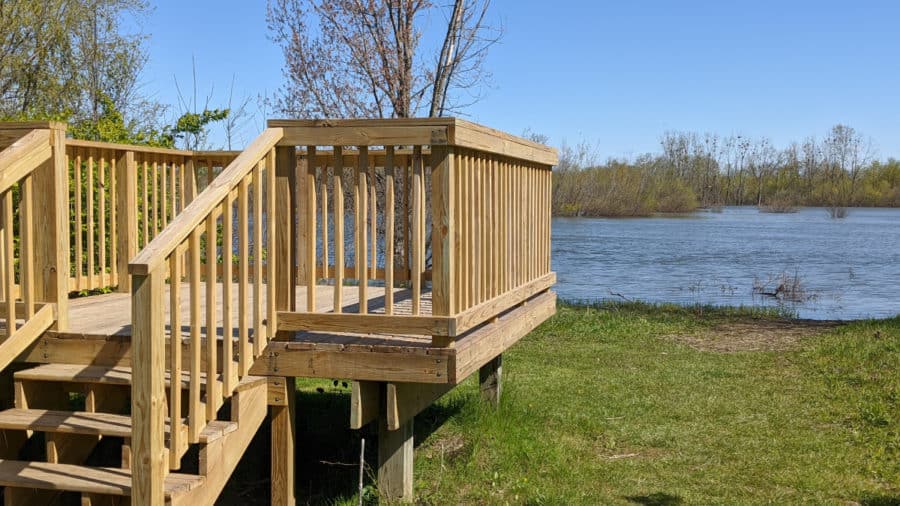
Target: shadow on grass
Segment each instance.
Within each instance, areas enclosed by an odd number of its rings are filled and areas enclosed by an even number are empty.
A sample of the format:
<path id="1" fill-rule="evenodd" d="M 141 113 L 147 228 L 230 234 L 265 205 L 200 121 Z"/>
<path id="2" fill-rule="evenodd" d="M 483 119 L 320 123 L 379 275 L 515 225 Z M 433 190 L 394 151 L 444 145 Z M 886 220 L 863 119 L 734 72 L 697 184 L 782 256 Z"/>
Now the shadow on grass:
<path id="1" fill-rule="evenodd" d="M 660 492 L 656 492 L 651 494 L 635 496 L 628 496 L 624 498 L 630 502 L 646 506 L 672 506 L 681 504 L 683 501 L 680 496 Z"/>
<path id="2" fill-rule="evenodd" d="M 331 504 L 354 497 L 358 488 L 359 456 L 361 441 L 365 437 L 365 486 L 373 485 L 377 474 L 377 424 L 371 423 L 359 430 L 349 430 L 350 389 L 330 388 L 322 391 L 298 391 L 296 410 L 295 479 L 297 504 Z M 216 503 L 216 505 L 270 505 L 269 479 L 271 446 L 271 427 L 267 417 Z M 462 401 L 433 405 L 416 417 L 415 440 L 417 445 L 435 431 L 449 417 L 458 412 L 462 405 Z"/>
<path id="3" fill-rule="evenodd" d="M 900 506 L 900 495 L 867 495 L 860 499 L 859 504 L 863 506 Z"/>

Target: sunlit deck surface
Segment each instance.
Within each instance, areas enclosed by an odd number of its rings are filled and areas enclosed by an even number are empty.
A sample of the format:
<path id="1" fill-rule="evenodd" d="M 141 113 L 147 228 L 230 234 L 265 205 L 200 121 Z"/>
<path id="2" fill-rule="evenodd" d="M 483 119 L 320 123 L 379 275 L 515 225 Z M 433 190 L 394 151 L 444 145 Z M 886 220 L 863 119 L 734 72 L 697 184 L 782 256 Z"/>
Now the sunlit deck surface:
<path id="1" fill-rule="evenodd" d="M 111 293 L 74 299 L 70 300 L 69 309 L 70 322 L 68 331 L 56 334 L 63 336 L 80 337 L 131 336 L 131 296 L 126 293 Z M 377 344 L 377 338 L 365 333 L 359 334 L 298 332 L 295 339 L 304 341 L 346 344 L 365 336 L 368 344 Z M 180 317 L 182 338 L 189 338 L 191 333 L 190 318 L 190 285 L 184 282 L 180 288 L 181 292 Z M 334 286 L 320 285 L 316 287 L 316 313 L 334 312 Z M 411 292 L 406 289 L 394 288 L 394 315 L 410 315 L 412 307 Z M 367 292 L 368 296 L 367 309 L 370 314 L 384 314 L 384 287 L 369 286 Z M 344 313 L 359 313 L 359 288 L 355 286 L 344 286 L 342 296 Z M 231 306 L 232 334 L 233 339 L 239 338 L 239 293 L 237 284 L 232 284 Z M 422 336 L 382 336 L 381 340 L 392 342 L 427 343 L 431 340 Z M 301 310 L 307 307 L 307 286 L 296 286 L 297 306 Z M 431 315 L 431 292 L 422 292 L 420 315 Z M 218 282 L 216 295 L 217 315 L 221 320 L 223 296 L 223 286 Z M 203 339 L 207 334 L 205 311 L 200 317 L 201 328 L 200 333 Z M 165 311 L 166 321 L 170 321 L 168 304 L 170 286 L 166 284 L 165 293 L 166 307 Z M 252 336 L 255 323 L 252 314 L 247 314 L 247 322 Z M 206 295 L 205 289 L 200 292 L 200 307 L 206 308 Z M 266 290 L 264 285 L 260 302 L 262 308 L 266 307 Z M 252 308 L 252 294 L 250 294 L 246 307 Z M 219 326 L 216 333 L 220 339 L 224 330 Z"/>

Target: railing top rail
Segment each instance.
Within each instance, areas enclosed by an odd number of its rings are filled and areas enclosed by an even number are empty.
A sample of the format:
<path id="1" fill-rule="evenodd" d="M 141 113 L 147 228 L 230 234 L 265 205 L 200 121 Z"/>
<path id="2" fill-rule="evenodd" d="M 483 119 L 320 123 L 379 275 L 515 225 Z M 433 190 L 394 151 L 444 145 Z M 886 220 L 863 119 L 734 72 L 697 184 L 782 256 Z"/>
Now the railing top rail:
<path id="1" fill-rule="evenodd" d="M 66 139 L 66 146 L 119 151 L 130 151 L 151 154 L 191 157 L 201 157 L 205 156 L 214 157 L 237 156 L 241 151 L 215 150 L 208 151 L 194 150 L 186 150 L 138 145 L 92 141 L 76 139 Z"/>
<path id="2" fill-rule="evenodd" d="M 194 151 L 138 145 L 134 145 L 93 141 L 74 139 L 66 139 L 67 146 L 108 150 L 123 151 L 131 151 L 154 154 L 181 156 L 192 156 Z"/>
<path id="3" fill-rule="evenodd" d="M 129 265 L 129 273 L 139 275 L 147 275 L 164 262 L 178 246 L 186 240 L 191 232 L 202 223 L 254 167 L 258 161 L 282 139 L 283 133 L 282 128 L 267 128 L 200 193 L 169 225 L 132 259 Z"/>
<path id="4" fill-rule="evenodd" d="M 51 133 L 47 128 L 32 130 L 4 149 L 0 153 L 0 193 L 5 192 L 20 180 L 38 167 L 52 156 Z"/>
<path id="5" fill-rule="evenodd" d="M 553 148 L 474 123 L 456 118 L 398 118 L 394 119 L 333 119 L 311 120 L 269 120 L 268 126 L 284 128 L 284 136 L 280 145 L 365 145 L 369 146 L 392 145 L 447 145 L 479 150 L 546 165 L 556 165 L 558 161 L 557 151 Z"/>

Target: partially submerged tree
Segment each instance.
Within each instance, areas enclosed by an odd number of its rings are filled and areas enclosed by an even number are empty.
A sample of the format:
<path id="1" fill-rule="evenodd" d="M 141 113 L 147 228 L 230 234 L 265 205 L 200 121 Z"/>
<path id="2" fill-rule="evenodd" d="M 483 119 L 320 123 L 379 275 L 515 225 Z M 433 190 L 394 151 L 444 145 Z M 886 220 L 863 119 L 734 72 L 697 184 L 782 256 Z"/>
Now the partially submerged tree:
<path id="1" fill-rule="evenodd" d="M 281 46 L 285 61 L 283 71 L 286 83 L 274 98 L 274 107 L 283 113 L 295 117 L 355 117 L 360 118 L 409 117 L 426 112 L 433 117 L 456 111 L 472 102 L 461 98 L 460 92 L 467 91 L 474 101 L 479 97 L 475 91 L 489 76 L 483 65 L 488 48 L 499 39 L 500 32 L 485 22 L 490 0 L 454 0 L 447 22 L 444 38 L 438 53 L 430 56 L 419 53 L 422 35 L 421 20 L 437 9 L 430 0 L 268 0 L 267 19 L 271 38 Z"/>

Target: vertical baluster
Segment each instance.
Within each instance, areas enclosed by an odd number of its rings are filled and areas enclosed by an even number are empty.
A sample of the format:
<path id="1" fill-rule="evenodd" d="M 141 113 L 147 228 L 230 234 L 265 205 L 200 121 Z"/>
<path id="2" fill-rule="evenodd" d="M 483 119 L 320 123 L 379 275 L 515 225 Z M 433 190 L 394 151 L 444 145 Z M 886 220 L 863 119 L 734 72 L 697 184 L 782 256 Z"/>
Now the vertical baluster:
<path id="1" fill-rule="evenodd" d="M 328 191 L 327 187 L 328 179 L 328 163 L 326 162 L 321 166 L 320 179 L 320 196 L 321 204 L 320 215 L 321 225 L 322 257 L 321 261 L 322 269 L 322 273 L 321 277 L 326 278 L 332 277 L 329 274 L 329 244 Z"/>
<path id="2" fill-rule="evenodd" d="M 492 191 L 493 199 L 493 219 L 494 225 L 492 229 L 492 245 L 491 250 L 494 263 L 494 276 L 493 280 L 494 288 L 493 296 L 499 296 L 504 292 L 500 286 L 502 259 L 499 253 L 500 243 L 501 217 L 500 219 L 500 159 L 494 159 L 492 163 L 493 179 Z"/>
<path id="3" fill-rule="evenodd" d="M 3 267 L 5 286 L 6 318 L 6 334 L 7 338 L 11 337 L 17 328 L 16 317 L 16 287 L 14 265 L 15 267 L 14 233 L 13 235 L 13 194 L 11 189 L 5 192 L 0 199 L 2 202 L 3 224 L 3 257 L 4 263 Z"/>
<path id="4" fill-rule="evenodd" d="M 201 398 L 201 319 L 200 310 L 201 258 L 200 246 L 201 242 L 200 238 L 202 230 L 199 226 L 191 233 L 189 246 L 190 268 L 190 342 L 189 415 L 189 423 L 190 441 L 194 443 L 198 442 L 200 434 L 206 423 Z"/>
<path id="5" fill-rule="evenodd" d="M 464 258 L 464 245 L 463 241 L 464 233 L 464 219 L 465 211 L 463 207 L 464 198 L 462 186 L 463 170 L 462 163 L 463 155 L 462 150 L 457 149 L 455 152 L 455 163 L 454 178 L 453 182 L 455 199 L 454 204 L 455 236 L 454 240 L 455 270 L 455 296 L 457 310 L 461 312 L 467 308 L 464 302 L 465 282 L 464 273 L 466 268 Z"/>
<path id="6" fill-rule="evenodd" d="M 155 157 L 152 163 L 151 180 L 152 181 L 150 201 L 152 222 L 152 232 L 154 238 L 159 232 L 159 208 L 158 204 L 159 194 L 159 165 L 158 161 Z"/>
<path id="7" fill-rule="evenodd" d="M 359 218 L 355 226 L 357 234 L 357 258 L 359 289 L 359 314 L 366 314 L 368 310 L 368 298 L 367 294 L 368 282 L 367 239 L 368 189 L 368 146 L 359 146 L 359 152 L 357 174 L 358 178 L 357 193 L 359 197 L 357 204 Z"/>
<path id="8" fill-rule="evenodd" d="M 24 303 L 24 317 L 26 321 L 35 314 L 34 305 L 35 301 L 34 284 L 34 237 L 35 233 L 33 221 L 33 177 L 30 173 L 22 179 L 20 186 L 19 215 L 20 221 L 19 231 L 20 235 L 20 251 L 19 258 L 21 295 Z"/>
<path id="9" fill-rule="evenodd" d="M 117 215 L 118 211 L 117 206 L 118 193 L 117 178 L 117 162 L 118 156 L 116 152 L 110 152 L 110 172 L 109 176 L 110 182 L 109 189 L 110 217 L 109 221 L 110 229 L 109 247 L 110 251 L 110 272 L 111 274 L 110 285 L 119 285 L 118 258 L 118 230 Z"/>
<path id="10" fill-rule="evenodd" d="M 262 160 L 254 168 L 252 173 L 253 177 L 252 181 L 254 189 L 253 202 L 253 253 L 254 285 L 253 304 L 254 324 L 253 353 L 254 357 L 259 356 L 264 348 L 266 331 L 263 322 L 264 317 L 262 302 L 263 290 L 262 281 L 263 277 L 262 272 L 263 267 L 262 256 L 263 252 L 262 235 L 262 192 L 264 183 L 262 177 Z"/>
<path id="11" fill-rule="evenodd" d="M 234 382 L 236 376 L 233 365 L 233 332 L 231 307 L 232 303 L 232 273 L 233 251 L 233 193 L 229 193 L 223 205 L 222 224 L 222 245 L 221 249 L 222 263 L 222 326 L 223 330 L 222 351 L 222 372 L 224 388 L 224 395 L 230 396 L 236 386 Z"/>
<path id="12" fill-rule="evenodd" d="M 343 304 L 342 297 L 344 278 L 344 241 L 344 211 L 343 176 L 344 171 L 342 146 L 334 146 L 333 187 L 334 231 L 334 294 L 333 309 L 335 313 L 341 313 Z"/>
<path id="13" fill-rule="evenodd" d="M 307 155 L 306 187 L 307 191 L 306 214 L 306 257 L 304 261 L 307 273 L 307 278 L 305 282 L 307 291 L 307 312 L 315 312 L 316 266 L 316 167 L 317 163 L 316 154 L 316 146 L 307 146 Z"/>
<path id="14" fill-rule="evenodd" d="M 178 185 L 179 189 L 177 214 L 184 210 L 186 203 L 187 188 L 185 184 L 188 184 L 186 179 L 188 162 L 182 161 L 179 168 L 178 181 Z"/>
<path id="15" fill-rule="evenodd" d="M 106 160 L 105 151 L 99 151 L 98 170 L 98 226 L 99 266 L 99 282 L 98 287 L 104 286 L 108 286 L 106 275 L 106 262 L 107 258 L 106 250 L 107 246 L 106 237 L 106 199 L 108 195 L 106 179 Z"/>
<path id="16" fill-rule="evenodd" d="M 181 436 L 182 418 L 182 386 L 181 382 L 182 372 L 182 354 L 180 291 L 182 274 L 181 269 L 181 258 L 184 252 L 184 248 L 179 246 L 169 258 L 170 280 L 169 285 L 170 305 L 170 390 L 169 397 L 170 409 L 169 414 L 171 431 L 170 440 L 170 469 L 176 469 L 180 468 L 181 451 L 183 444 Z"/>
<path id="17" fill-rule="evenodd" d="M 524 166 L 520 165 L 517 171 L 517 177 L 516 190 L 518 195 L 516 208 L 517 216 L 517 235 L 518 235 L 516 256 L 518 265 L 517 287 L 524 283 L 525 263 L 523 256 L 523 243 L 526 237 L 527 225 L 524 218 L 524 201 L 526 197 L 524 190 Z"/>
<path id="18" fill-rule="evenodd" d="M 427 247 L 426 240 L 426 230 L 428 202 L 428 196 L 426 190 L 427 186 L 428 171 L 425 170 L 424 161 L 420 151 L 419 162 L 421 176 L 419 179 L 420 190 L 419 188 L 420 200 L 419 223 L 418 223 L 421 246 L 418 269 L 420 282 L 419 291 L 420 300 L 426 267 L 425 259 Z"/>
<path id="19" fill-rule="evenodd" d="M 403 243 L 402 268 L 405 273 L 405 277 L 408 281 L 411 280 L 411 264 L 410 257 L 411 253 L 410 246 L 410 228 L 411 218 L 410 209 L 411 187 L 411 157 L 407 155 L 405 158 L 402 173 L 403 189 L 401 207 L 401 211 L 403 230 Z"/>
<path id="20" fill-rule="evenodd" d="M 549 166 L 545 172 L 545 209 L 546 211 L 545 222 L 547 226 L 545 241 L 545 268 L 547 273 L 552 272 L 552 231 L 553 227 L 552 222 L 552 170 Z"/>
<path id="21" fill-rule="evenodd" d="M 276 270 L 277 261 L 275 257 L 276 251 L 276 187 L 276 152 L 274 148 L 268 152 L 266 160 L 266 213 L 267 219 L 266 223 L 267 273 L 267 316 L 268 320 L 267 329 L 269 338 L 274 338 L 277 330 L 276 307 L 276 281 L 278 274 Z M 314 263 L 310 268 L 315 271 Z"/>
<path id="22" fill-rule="evenodd" d="M 369 203 L 370 203 L 369 220 L 369 228 L 370 258 L 369 275 L 367 279 L 377 279 L 377 207 L 376 174 L 375 160 L 372 160 L 368 167 Z"/>
<path id="23" fill-rule="evenodd" d="M 160 177 L 161 178 L 160 189 L 159 203 L 161 219 L 163 228 L 167 227 L 168 221 L 167 211 L 168 193 L 168 181 L 167 172 L 171 165 L 164 160 L 161 164 Z"/>
<path id="24" fill-rule="evenodd" d="M 83 212 L 82 189 L 82 161 L 81 150 L 75 147 L 74 172 L 74 191 L 75 221 L 74 225 L 75 229 L 75 258 L 76 286 L 78 290 L 84 290 L 83 272 L 84 268 L 83 249 Z"/>
<path id="25" fill-rule="evenodd" d="M 149 200 L 148 196 L 149 188 L 149 165 L 147 159 L 146 160 L 147 155 L 143 153 L 142 174 L 142 215 L 141 219 L 143 223 L 143 235 L 142 246 L 146 246 L 150 239 L 149 232 L 150 219 L 149 216 Z"/>
<path id="26" fill-rule="evenodd" d="M 509 242 L 511 230 L 511 224 L 510 220 L 511 212 L 511 201 L 512 197 L 510 193 L 509 181 L 510 173 L 510 165 L 508 161 L 504 161 L 502 168 L 502 185 L 501 189 L 502 199 L 502 224 L 503 228 L 502 235 L 501 255 L 503 256 L 503 269 L 502 273 L 503 279 L 503 290 L 508 292 L 511 288 L 511 270 L 512 260 L 509 253 Z"/>
<path id="27" fill-rule="evenodd" d="M 240 367 L 240 376 L 242 377 L 247 374 L 252 361 L 249 342 L 248 308 L 249 292 L 248 288 L 249 270 L 249 227 L 248 180 L 246 176 L 240 183 L 238 189 L 238 300 L 239 351 Z"/>
<path id="28" fill-rule="evenodd" d="M 208 420 L 216 419 L 216 413 L 219 407 L 220 387 L 218 379 L 218 365 L 217 308 L 217 224 L 214 211 L 206 220 L 206 337 L 207 341 L 206 352 L 207 377 L 206 400 L 206 415 Z"/>
<path id="29" fill-rule="evenodd" d="M 485 272 L 485 299 L 489 300 L 494 296 L 493 291 L 493 281 L 495 273 L 494 269 L 493 234 L 495 224 L 493 220 L 493 209 L 494 205 L 492 188 L 493 184 L 493 155 L 484 154 L 482 157 L 484 168 L 484 206 L 483 215 L 486 224 L 484 238 L 484 246 L 486 267 Z"/>
<path id="30" fill-rule="evenodd" d="M 394 215 L 395 211 L 394 180 L 394 146 L 386 146 L 385 162 L 384 166 L 385 182 L 385 206 L 384 210 L 385 234 L 385 254 L 384 259 L 385 271 L 385 314 L 389 315 L 393 313 L 393 305 L 394 295 L 393 291 L 394 283 Z"/>
<path id="31" fill-rule="evenodd" d="M 177 187 L 178 167 L 177 163 L 172 163 L 168 166 L 170 167 L 169 188 L 169 201 L 168 205 L 169 209 L 169 215 L 171 219 L 174 219 L 177 214 L 176 206 L 177 200 Z"/>
<path id="32" fill-rule="evenodd" d="M 95 232 L 94 209 L 94 174 L 95 164 L 93 151 L 89 151 L 87 163 L 87 183 L 86 187 L 87 191 L 87 224 L 88 228 L 87 237 L 87 249 L 88 256 L 87 263 L 88 267 L 87 271 L 88 281 L 88 285 L 91 289 L 96 287 L 95 278 Z"/>
<path id="33" fill-rule="evenodd" d="M 411 240 L 412 256 L 411 274 L 412 280 L 412 315 L 418 315 L 420 310 L 422 259 L 424 255 L 423 231 L 421 227 L 422 215 L 424 211 L 424 204 L 422 183 L 423 175 L 421 146 L 414 146 L 413 167 L 411 180 L 412 198 L 412 236 Z"/>
<path id="34" fill-rule="evenodd" d="M 456 207 L 459 214 L 459 223 L 457 232 L 459 244 L 459 256 L 460 260 L 457 265 L 460 282 L 456 285 L 459 292 L 459 306 L 460 311 L 468 309 L 469 305 L 467 297 L 468 275 L 469 268 L 467 247 L 468 208 L 467 209 L 468 195 L 466 192 L 467 170 L 466 162 L 467 158 L 467 152 L 462 149 L 457 149 L 457 193 L 456 191 L 457 200 Z"/>

